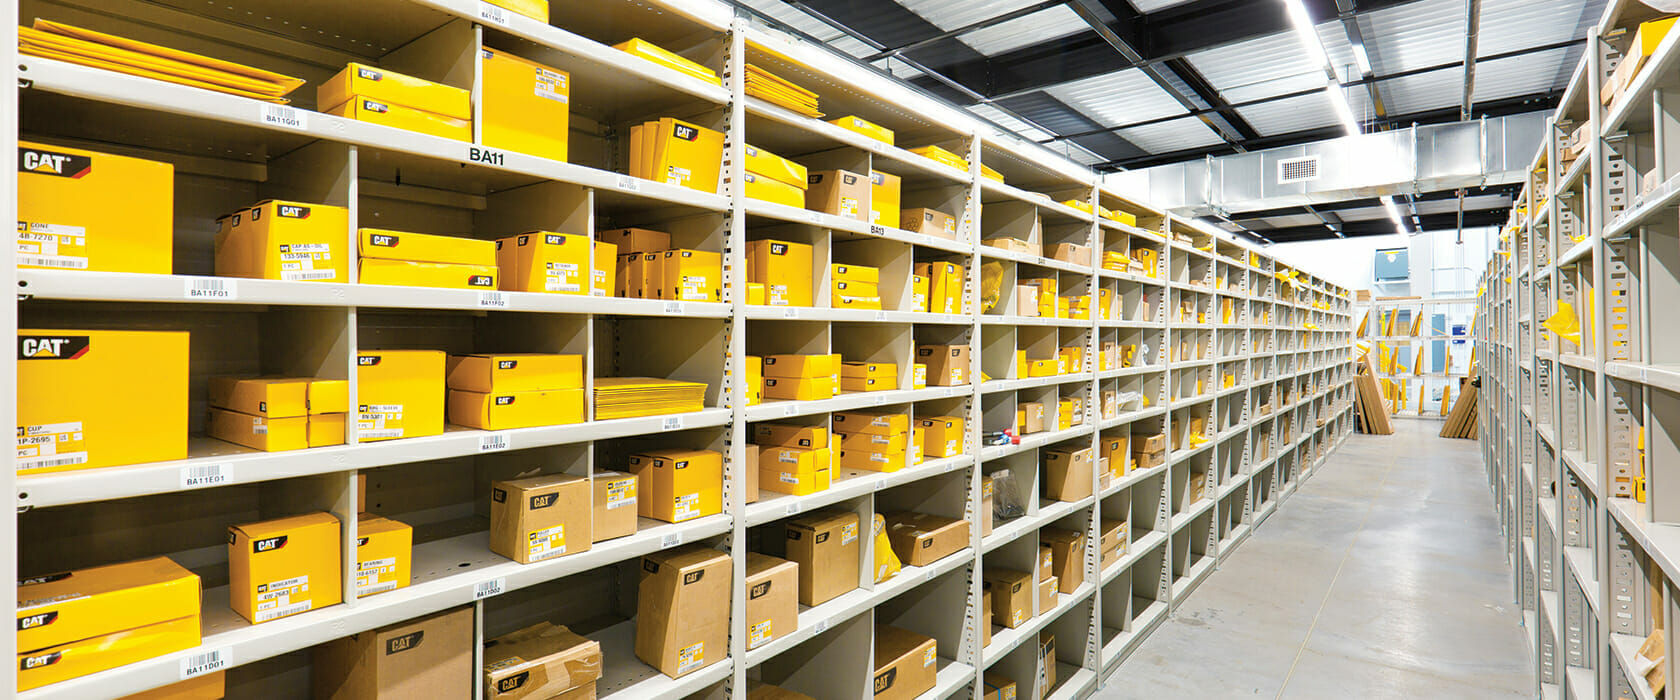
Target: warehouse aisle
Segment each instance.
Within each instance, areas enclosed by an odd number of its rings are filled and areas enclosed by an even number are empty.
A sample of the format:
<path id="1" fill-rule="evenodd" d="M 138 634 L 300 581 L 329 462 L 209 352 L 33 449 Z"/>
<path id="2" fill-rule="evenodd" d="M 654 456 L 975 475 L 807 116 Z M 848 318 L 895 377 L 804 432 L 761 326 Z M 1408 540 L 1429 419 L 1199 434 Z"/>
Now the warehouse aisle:
<path id="1" fill-rule="evenodd" d="M 1185 604 L 1121 666 L 1099 698 L 1531 698 L 1535 674 L 1518 608 L 1513 605 L 1510 578 L 1476 442 L 1437 438 L 1438 421 L 1396 420 L 1394 436 L 1354 436 L 1189 598 Z"/>

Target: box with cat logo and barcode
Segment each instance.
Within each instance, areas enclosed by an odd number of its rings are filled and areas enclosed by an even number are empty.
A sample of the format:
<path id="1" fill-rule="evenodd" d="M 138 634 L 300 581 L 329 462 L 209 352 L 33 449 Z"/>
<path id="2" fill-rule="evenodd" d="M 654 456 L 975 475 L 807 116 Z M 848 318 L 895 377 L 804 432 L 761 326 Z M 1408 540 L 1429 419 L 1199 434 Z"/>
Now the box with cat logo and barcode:
<path id="1" fill-rule="evenodd" d="M 169 274 L 173 272 L 173 230 L 174 172 L 172 164 L 20 140 L 18 144 L 17 216 L 17 264 L 19 268 Z"/>
<path id="2" fill-rule="evenodd" d="M 637 476 L 628 473 L 613 471 L 595 471 L 592 477 L 593 497 L 592 509 L 593 517 L 593 541 L 597 542 L 634 534 L 638 530 L 637 493 Z"/>
<path id="3" fill-rule="evenodd" d="M 321 204 L 274 200 L 267 200 L 220 218 L 215 241 L 215 274 L 219 276 L 276 280 L 344 283 L 349 281 L 349 214 L 346 208 Z"/>
<path id="4" fill-rule="evenodd" d="M 592 240 L 586 235 L 533 231 L 495 241 L 495 259 L 500 273 L 499 288 L 503 291 L 511 291 L 581 295 L 589 294 L 592 264 L 595 254 Z M 607 260 L 616 256 L 616 248 Z"/>
<path id="5" fill-rule="evenodd" d="M 358 598 L 406 587 L 410 583 L 413 531 L 410 526 L 401 522 L 374 515 L 363 514 L 358 518 L 356 548 L 357 561 L 355 589 Z"/>
<path id="6" fill-rule="evenodd" d="M 493 482 L 491 490 L 490 521 L 490 550 L 524 565 L 589 550 L 592 543 L 591 490 L 588 478 L 561 474 L 537 476 L 514 480 Z"/>
<path id="7" fill-rule="evenodd" d="M 937 641 L 933 638 L 893 626 L 877 624 L 875 628 L 873 691 L 873 700 L 910 700 L 934 688 L 938 669 Z"/>
<path id="8" fill-rule="evenodd" d="M 452 236 L 436 235 L 368 228 L 361 228 L 358 234 L 358 281 L 363 284 L 413 286 L 491 291 L 497 289 L 498 269 L 495 242 Z"/>
<path id="9" fill-rule="evenodd" d="M 231 605 L 235 612 L 255 624 L 342 603 L 341 522 L 330 513 L 317 512 L 296 516 L 229 527 L 228 561 Z"/>
<path id="10" fill-rule="evenodd" d="M 486 146 L 514 151 L 565 162 L 568 156 L 570 73 L 485 46 L 480 54 L 481 76 L 480 92 L 481 122 L 481 141 Z"/>
<path id="11" fill-rule="evenodd" d="M 603 671 L 603 657 L 600 643 L 580 636 L 566 627 L 543 621 L 486 642 L 483 648 L 483 697 L 496 700 L 591 700 L 596 697 L 595 686 Z M 423 697 L 435 697 L 428 693 Z"/>
<path id="12" fill-rule="evenodd" d="M 188 456 L 188 370 L 189 336 L 188 332 L 19 329 L 17 337 L 17 473 L 33 474 L 183 459 Z"/>
<path id="13" fill-rule="evenodd" d="M 443 433 L 445 410 L 446 353 L 434 350 L 367 350 L 359 353 L 357 359 L 357 419 L 358 438 L 361 442 L 434 435 Z"/>
<path id="14" fill-rule="evenodd" d="M 638 586 L 635 649 L 636 657 L 669 677 L 677 678 L 727 658 L 732 583 L 730 555 L 703 545 L 688 545 L 647 555 L 642 561 L 642 572 Z"/>
<path id="15" fill-rule="evenodd" d="M 721 452 L 706 450 L 667 449 L 634 454 L 628 459 L 628 471 L 636 475 L 638 482 L 638 512 L 640 516 L 676 523 L 722 513 L 723 458 Z"/>
<path id="16" fill-rule="evenodd" d="M 199 577 L 165 556 L 22 579 L 17 588 L 17 649 L 29 652 L 186 617 L 198 618 L 200 614 L 201 586 Z"/>
<path id="17" fill-rule="evenodd" d="M 788 636 L 798 630 L 798 565 L 792 561 L 749 551 L 746 566 L 746 585 L 748 589 L 746 608 L 748 635 L 747 649 L 754 649 L 777 638 Z"/>
<path id="18" fill-rule="evenodd" d="M 473 683 L 474 612 L 470 606 L 441 612 L 337 639 L 314 647 L 312 657 L 313 697 L 322 700 L 377 700 L 420 697 L 463 698 L 471 696 Z"/>

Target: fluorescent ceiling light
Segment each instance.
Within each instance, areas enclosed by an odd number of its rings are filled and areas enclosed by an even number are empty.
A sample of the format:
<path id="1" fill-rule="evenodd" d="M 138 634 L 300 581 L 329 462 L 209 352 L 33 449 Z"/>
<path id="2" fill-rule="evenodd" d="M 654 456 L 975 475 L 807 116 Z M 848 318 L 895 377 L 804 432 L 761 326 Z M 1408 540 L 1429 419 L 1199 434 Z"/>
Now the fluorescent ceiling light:
<path id="1" fill-rule="evenodd" d="M 1357 66 L 1362 76 L 1373 72 L 1368 53 L 1362 42 L 1352 44 L 1352 47 Z"/>
<path id="2" fill-rule="evenodd" d="M 1398 233 L 1404 235 L 1409 233 L 1403 218 L 1400 213 L 1394 199 L 1390 196 L 1385 195 L 1379 198 L 1390 218 L 1396 226 Z"/>

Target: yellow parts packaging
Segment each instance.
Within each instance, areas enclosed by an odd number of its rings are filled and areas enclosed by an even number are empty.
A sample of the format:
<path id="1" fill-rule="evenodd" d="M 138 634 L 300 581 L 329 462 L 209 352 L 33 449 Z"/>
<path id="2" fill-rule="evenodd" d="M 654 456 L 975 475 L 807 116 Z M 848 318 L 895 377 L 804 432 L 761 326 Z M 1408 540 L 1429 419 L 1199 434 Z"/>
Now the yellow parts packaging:
<path id="1" fill-rule="evenodd" d="M 166 557 L 153 558 L 23 579 L 17 588 L 17 649 L 26 653 L 183 618 L 194 618 L 195 624 L 200 613 L 201 587 L 199 577 Z"/>
<path id="2" fill-rule="evenodd" d="M 436 235 L 363 228 L 358 233 L 358 252 L 361 258 L 461 265 L 493 266 L 497 263 L 495 242 L 452 236 Z"/>
<path id="3" fill-rule="evenodd" d="M 450 423 L 485 430 L 499 430 L 580 423 L 585 420 L 584 391 L 579 389 L 565 389 L 486 393 L 452 390 L 448 392 L 448 418 Z"/>
<path id="4" fill-rule="evenodd" d="M 18 145 L 18 182 L 17 263 L 19 268 L 172 274 L 174 181 L 172 164 L 22 141 Z"/>
<path id="5" fill-rule="evenodd" d="M 875 582 L 879 584 L 891 578 L 902 570 L 902 563 L 893 550 L 885 529 L 885 518 L 877 512 L 873 517 L 873 526 L 875 569 Z"/>
<path id="6" fill-rule="evenodd" d="M 201 643 L 200 618 L 196 615 L 116 632 L 93 638 L 18 654 L 18 691 L 27 690 L 191 648 Z"/>
<path id="7" fill-rule="evenodd" d="M 902 213 L 901 203 L 902 199 L 902 180 L 899 176 L 872 170 L 870 174 L 871 188 L 870 208 L 871 212 L 871 223 L 889 227 L 896 227 L 901 223 Z"/>
<path id="8" fill-rule="evenodd" d="M 874 267 L 836 263 L 830 265 L 831 276 L 833 280 L 877 285 L 879 281 L 879 269 Z"/>
<path id="9" fill-rule="evenodd" d="M 950 416 L 919 419 L 919 426 L 925 433 L 923 455 L 932 458 L 943 458 L 961 455 L 965 450 L 964 419 L 960 417 Z"/>
<path id="10" fill-rule="evenodd" d="M 390 286 L 407 286 L 488 291 L 496 288 L 497 268 L 493 265 L 467 265 L 367 258 L 359 261 L 358 270 L 359 282 L 363 284 Z"/>
<path id="11" fill-rule="evenodd" d="M 412 543 L 412 528 L 407 524 L 375 515 L 362 514 L 358 521 L 356 549 L 357 563 L 355 589 L 358 598 L 409 586 L 411 579 Z"/>
<path id="12" fill-rule="evenodd" d="M 543 475 L 508 481 L 496 481 L 491 486 L 490 523 L 490 547 L 492 551 L 522 564 L 527 564 L 589 550 L 593 543 L 591 505 L 593 496 L 590 479 L 569 475 Z"/>
<path id="13" fill-rule="evenodd" d="M 716 193 L 723 154 L 724 135 L 720 132 L 671 118 L 664 118 L 632 128 L 632 176 L 672 185 L 687 187 L 705 192 Z"/>
<path id="14" fill-rule="evenodd" d="M 782 157 L 748 144 L 745 148 L 746 157 L 745 169 L 748 174 L 756 174 L 768 179 L 797 189 L 802 192 L 808 188 L 808 180 L 809 173 L 806 167 Z"/>
<path id="15" fill-rule="evenodd" d="M 882 142 L 888 145 L 895 145 L 895 135 L 893 131 L 855 116 L 847 116 L 828 121 L 829 123 L 846 130 L 860 134 L 874 140 Z"/>
<path id="16" fill-rule="evenodd" d="M 1558 301 L 1557 306 L 1557 311 L 1543 323 L 1544 328 L 1560 337 L 1560 338 L 1578 346 L 1580 345 L 1581 327 L 1577 316 L 1574 311 L 1572 304 L 1566 301 Z"/>
<path id="17" fill-rule="evenodd" d="M 761 446 L 758 466 L 760 489 L 774 492 L 800 496 L 826 490 L 831 484 L 831 452 L 828 448 L 807 449 Z"/>
<path id="18" fill-rule="evenodd" d="M 221 218 L 215 241 L 215 271 L 218 276 L 294 281 L 347 282 L 350 256 L 346 252 L 345 235 L 349 229 L 348 210 L 342 207 L 278 200 L 268 200 Z"/>
<path id="19" fill-rule="evenodd" d="M 305 449 L 310 447 L 309 418 L 304 416 L 277 418 L 254 415 L 213 407 L 207 411 L 206 433 L 212 437 L 261 451 L 273 452 Z"/>
<path id="20" fill-rule="evenodd" d="M 747 255 L 748 279 L 765 285 L 766 301 L 770 306 L 813 306 L 813 247 L 807 244 L 776 240 L 755 240 L 748 243 Z"/>
<path id="21" fill-rule="evenodd" d="M 581 389 L 583 385 L 582 356 L 561 354 L 510 353 L 506 354 L 451 355 L 447 362 L 447 384 L 449 389 L 486 393 L 503 393 L 567 389 Z"/>
<path id="22" fill-rule="evenodd" d="M 498 287 L 504 291 L 541 292 L 584 295 L 587 282 L 592 278 L 591 270 L 601 268 L 593 261 L 605 252 L 595 246 L 612 247 L 612 252 L 603 262 L 616 256 L 616 247 L 606 243 L 595 243 L 584 235 L 537 231 L 501 239 L 494 243 L 494 259 L 500 274 Z"/>
<path id="23" fill-rule="evenodd" d="M 721 80 L 716 72 L 688 59 L 639 38 L 636 38 L 614 46 L 615 48 L 665 66 L 706 82 L 721 86 Z"/>
<path id="24" fill-rule="evenodd" d="M 20 52 L 116 72 L 272 102 L 284 103 L 286 95 L 304 84 L 303 80 L 230 62 L 60 23 L 37 19 L 32 28 L 20 28 Z"/>
<path id="25" fill-rule="evenodd" d="M 481 141 L 486 146 L 529 154 L 564 162 L 568 159 L 570 77 L 568 73 L 485 46 L 481 53 Z"/>
<path id="26" fill-rule="evenodd" d="M 404 130 L 455 140 L 468 141 L 472 139 L 471 121 L 456 118 L 362 96 L 355 96 L 325 111 L 331 115 Z"/>
<path id="27" fill-rule="evenodd" d="M 660 298 L 669 300 L 713 302 L 721 302 L 721 257 L 720 253 L 685 249 L 674 249 L 662 252 L 660 266 L 662 283 L 657 290 Z"/>
<path id="28" fill-rule="evenodd" d="M 744 193 L 747 198 L 795 208 L 803 208 L 805 197 L 804 190 L 759 174 L 749 172 L 744 175 Z"/>
<path id="29" fill-rule="evenodd" d="M 298 516 L 235 526 L 229 528 L 228 553 L 231 603 L 234 611 L 254 624 L 342 603 L 340 522 L 329 513 L 318 512 Z"/>
<path id="30" fill-rule="evenodd" d="M 869 177 L 843 170 L 826 171 L 810 173 L 808 177 L 809 186 L 805 193 L 805 207 L 810 210 L 865 222 L 869 222 L 872 217 L 870 199 L 872 186 Z"/>
<path id="31" fill-rule="evenodd" d="M 638 511 L 641 516 L 676 523 L 720 513 L 723 466 L 721 453 L 707 450 L 667 449 L 630 456 L 628 472 L 637 475 Z"/>
<path id="32" fill-rule="evenodd" d="M 22 475 L 181 459 L 187 458 L 188 357 L 189 340 L 187 332 L 56 330 L 18 330 L 17 472 Z"/>
<path id="33" fill-rule="evenodd" d="M 446 360 L 445 352 L 430 350 L 366 350 L 357 355 L 358 387 L 358 435 L 361 442 L 442 434 L 444 424 Z"/>
<path id="34" fill-rule="evenodd" d="M 341 105 L 356 97 L 366 98 L 458 120 L 470 120 L 472 116 L 470 91 L 463 89 L 405 75 L 374 66 L 352 62 L 343 70 L 317 88 L 317 106 L 324 108 Z"/>
<path id="35" fill-rule="evenodd" d="M 489 4 L 508 9 L 520 14 L 547 23 L 549 16 L 549 0 L 485 0 Z"/>
<path id="36" fill-rule="evenodd" d="M 964 266 L 946 262 L 921 263 L 916 266 L 916 272 L 929 280 L 928 304 L 930 312 L 950 314 L 961 313 L 963 309 L 963 295 L 965 272 Z"/>

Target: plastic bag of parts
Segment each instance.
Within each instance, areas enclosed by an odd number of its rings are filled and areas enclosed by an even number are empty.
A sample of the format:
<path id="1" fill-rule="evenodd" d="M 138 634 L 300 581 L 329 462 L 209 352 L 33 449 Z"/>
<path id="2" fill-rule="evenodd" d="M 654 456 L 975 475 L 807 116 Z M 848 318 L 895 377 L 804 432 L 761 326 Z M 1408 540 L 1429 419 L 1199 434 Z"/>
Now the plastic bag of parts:
<path id="1" fill-rule="evenodd" d="M 873 529 L 875 556 L 875 583 L 879 584 L 893 577 L 902 569 L 901 561 L 893 550 L 889 539 L 885 531 L 885 525 L 884 516 L 875 513 L 873 520 Z"/>
<path id="2" fill-rule="evenodd" d="M 1143 406 L 1143 395 L 1139 392 L 1128 391 L 1126 392 L 1120 392 L 1117 397 L 1117 401 L 1122 411 L 1142 410 Z"/>
<path id="3" fill-rule="evenodd" d="M 994 519 L 998 522 L 1004 522 L 1025 515 L 1026 508 L 1020 492 L 1019 484 L 1012 471 L 1005 469 L 987 474 L 993 481 L 993 509 Z"/>
<path id="4" fill-rule="evenodd" d="M 988 262 L 981 266 L 982 277 L 981 298 L 982 313 L 989 312 L 996 306 L 1000 299 L 1001 286 L 1004 270 L 1002 263 L 998 262 Z"/>

